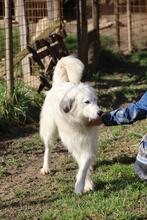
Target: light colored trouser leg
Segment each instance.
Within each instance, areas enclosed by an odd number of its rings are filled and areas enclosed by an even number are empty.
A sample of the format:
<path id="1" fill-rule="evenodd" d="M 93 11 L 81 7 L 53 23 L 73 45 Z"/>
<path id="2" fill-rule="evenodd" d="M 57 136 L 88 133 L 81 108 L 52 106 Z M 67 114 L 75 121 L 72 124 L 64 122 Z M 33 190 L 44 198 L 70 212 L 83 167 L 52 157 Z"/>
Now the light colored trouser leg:
<path id="1" fill-rule="evenodd" d="M 83 190 L 84 190 L 85 180 L 87 173 L 88 170 L 90 166 L 91 162 L 91 158 L 88 156 L 84 156 L 82 157 L 81 157 L 79 165 L 79 169 L 78 171 L 77 178 L 75 186 L 75 193 L 78 194 L 82 194 Z"/>

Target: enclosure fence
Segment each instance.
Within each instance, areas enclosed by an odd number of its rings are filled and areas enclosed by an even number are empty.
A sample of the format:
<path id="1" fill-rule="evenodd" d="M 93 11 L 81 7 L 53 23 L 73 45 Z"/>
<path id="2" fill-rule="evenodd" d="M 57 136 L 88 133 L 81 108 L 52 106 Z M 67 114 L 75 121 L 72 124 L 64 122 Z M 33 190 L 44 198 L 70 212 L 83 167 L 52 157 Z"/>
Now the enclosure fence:
<path id="1" fill-rule="evenodd" d="M 118 0 L 112 1 L 84 0 L 67 0 L 69 1 L 60 0 L 0 0 L 0 81 L 7 81 L 7 86 L 10 94 L 13 93 L 14 82 L 23 82 L 28 86 L 35 88 L 39 87 L 39 69 L 38 65 L 34 63 L 30 54 L 26 48 L 34 42 L 39 39 L 48 37 L 52 33 L 60 33 L 61 29 L 61 23 L 65 25 L 61 30 L 65 29 L 67 36 L 69 36 L 69 53 L 77 54 L 83 61 L 89 63 L 91 59 L 91 42 L 96 42 L 98 51 L 100 46 L 100 45 L 122 53 L 130 53 L 136 50 L 147 49 L 147 0 Z M 92 62 L 98 62 L 97 57 L 93 56 Z"/>

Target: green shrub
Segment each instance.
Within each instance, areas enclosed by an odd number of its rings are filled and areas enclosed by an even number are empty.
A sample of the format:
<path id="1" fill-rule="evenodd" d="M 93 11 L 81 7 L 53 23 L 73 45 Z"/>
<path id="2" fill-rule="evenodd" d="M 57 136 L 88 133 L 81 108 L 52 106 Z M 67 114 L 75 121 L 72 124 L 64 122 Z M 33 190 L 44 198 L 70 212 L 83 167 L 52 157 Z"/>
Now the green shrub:
<path id="1" fill-rule="evenodd" d="M 138 63 L 142 66 L 147 66 L 147 51 L 141 51 L 137 52 L 133 54 L 131 59 L 133 62 L 137 62 Z"/>
<path id="2" fill-rule="evenodd" d="M 1 82 L 0 87 L 0 121 L 1 121 L 3 125 L 5 121 L 5 123 L 19 124 L 30 123 L 38 120 L 39 118 L 40 106 L 41 108 L 43 98 L 37 92 L 26 86 L 22 83 L 18 83 L 15 88 L 14 93 L 12 99 L 8 99 L 7 97 L 6 88 L 6 84 L 3 82 Z"/>
<path id="3" fill-rule="evenodd" d="M 100 52 L 99 61 L 100 66 L 103 68 L 103 67 L 107 69 L 111 67 L 112 68 L 116 65 L 118 65 L 123 62 L 124 62 L 122 55 L 117 52 L 112 51 L 114 50 L 109 49 L 101 48 Z"/>
<path id="4" fill-rule="evenodd" d="M 102 36 L 101 34 L 100 39 L 101 47 L 107 49 L 113 48 L 115 44 L 115 39 L 111 36 Z"/>
<path id="5" fill-rule="evenodd" d="M 77 48 L 77 39 L 76 35 L 72 34 L 68 35 L 67 36 L 65 39 L 65 43 L 67 48 L 69 52 L 72 52 L 76 50 Z"/>

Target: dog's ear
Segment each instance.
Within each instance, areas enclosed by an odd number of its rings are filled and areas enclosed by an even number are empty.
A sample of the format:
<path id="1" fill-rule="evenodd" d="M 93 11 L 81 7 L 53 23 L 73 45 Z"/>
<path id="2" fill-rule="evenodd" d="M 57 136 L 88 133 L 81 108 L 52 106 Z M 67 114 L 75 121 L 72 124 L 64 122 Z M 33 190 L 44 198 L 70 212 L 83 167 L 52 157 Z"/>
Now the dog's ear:
<path id="1" fill-rule="evenodd" d="M 71 99 L 67 97 L 65 97 L 61 100 L 60 105 L 60 109 L 66 113 L 70 112 L 71 109 L 74 101 L 74 99 Z"/>

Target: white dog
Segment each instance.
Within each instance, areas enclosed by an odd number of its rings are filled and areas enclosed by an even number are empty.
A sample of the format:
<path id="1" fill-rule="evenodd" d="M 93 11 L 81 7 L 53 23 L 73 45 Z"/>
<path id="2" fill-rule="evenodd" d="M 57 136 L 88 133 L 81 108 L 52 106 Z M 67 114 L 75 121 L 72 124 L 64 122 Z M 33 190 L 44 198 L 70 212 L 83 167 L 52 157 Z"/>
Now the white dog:
<path id="1" fill-rule="evenodd" d="M 79 168 L 76 181 L 75 188 L 75 193 L 81 194 L 85 191 L 93 190 L 93 183 L 90 176 L 90 168 L 92 164 L 94 157 L 96 153 L 97 143 L 97 136 L 98 132 L 96 127 L 88 127 L 87 125 L 90 120 L 96 119 L 100 111 L 97 105 L 97 101 L 94 89 L 80 82 L 84 66 L 80 60 L 72 56 L 67 56 L 59 60 L 55 69 L 53 79 L 53 86 L 51 90 L 47 92 L 46 98 L 42 108 L 40 122 L 40 135 L 45 147 L 44 159 L 43 168 L 40 170 L 43 175 L 48 173 L 50 167 L 49 163 L 50 161 L 51 147 L 59 136 L 64 145 L 72 155 L 77 162 Z"/>

